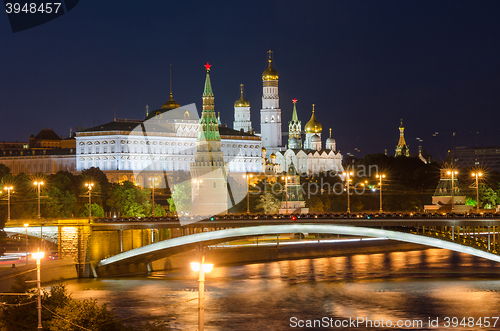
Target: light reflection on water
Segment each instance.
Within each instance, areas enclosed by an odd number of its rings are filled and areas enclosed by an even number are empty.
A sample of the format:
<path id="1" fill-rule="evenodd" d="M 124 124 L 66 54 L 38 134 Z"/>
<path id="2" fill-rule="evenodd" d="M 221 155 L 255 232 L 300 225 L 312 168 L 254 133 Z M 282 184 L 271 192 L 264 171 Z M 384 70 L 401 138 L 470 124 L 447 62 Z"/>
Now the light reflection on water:
<path id="1" fill-rule="evenodd" d="M 475 317 L 498 316 L 500 309 L 500 264 L 464 254 L 437 249 L 430 249 L 422 251 L 401 252 L 273 262 L 237 266 L 217 267 L 207 276 L 205 314 L 206 330 L 289 330 L 291 317 L 302 319 L 320 319 L 325 316 L 342 319 L 346 318 L 367 317 L 373 320 L 423 319 L 427 323 L 428 317 L 441 319 L 446 316 Z M 160 307 L 185 301 L 197 297 L 197 274 L 186 270 L 168 273 L 158 271 L 147 277 L 71 280 L 66 282 L 75 299 L 96 298 L 101 303 L 108 302 L 110 307 L 121 317 L 144 313 L 169 321 L 173 330 L 197 329 L 197 304 L 196 300 L 161 309 Z M 438 330 L 445 328 L 432 328 Z"/>

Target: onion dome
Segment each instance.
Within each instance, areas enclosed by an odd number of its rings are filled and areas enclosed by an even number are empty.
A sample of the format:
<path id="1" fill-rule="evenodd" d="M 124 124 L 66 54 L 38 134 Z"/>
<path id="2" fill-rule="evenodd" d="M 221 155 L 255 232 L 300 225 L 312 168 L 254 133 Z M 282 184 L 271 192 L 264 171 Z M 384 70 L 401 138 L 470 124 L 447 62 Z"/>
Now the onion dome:
<path id="1" fill-rule="evenodd" d="M 270 156 L 271 159 L 276 159 L 276 156 L 273 152 Z"/>
<path id="2" fill-rule="evenodd" d="M 314 143 L 321 142 L 321 138 L 316 134 L 311 138 L 311 143 Z"/>
<path id="3" fill-rule="evenodd" d="M 314 104 L 313 103 L 313 107 L 311 119 L 308 121 L 304 128 L 306 133 L 321 133 L 322 131 L 322 126 L 317 120 L 315 116 Z"/>
<path id="4" fill-rule="evenodd" d="M 240 85 L 241 91 L 241 95 L 239 99 L 234 103 L 234 107 L 250 107 L 250 105 L 249 101 L 244 98 L 243 93 L 243 84 Z"/>
<path id="5" fill-rule="evenodd" d="M 294 145 L 295 147 L 297 143 L 297 139 L 294 137 L 293 137 L 289 139 L 289 148 L 293 148 L 291 149 L 295 148 Z"/>
<path id="6" fill-rule="evenodd" d="M 334 143 L 336 142 L 334 138 L 331 137 L 332 128 L 331 130 L 331 128 L 329 129 L 330 135 L 328 139 L 327 137 L 326 144 L 327 146 L 332 144 L 336 144 Z"/>
<path id="7" fill-rule="evenodd" d="M 267 150 L 265 149 L 267 148 L 263 147 L 262 146 L 261 151 L 265 152 Z"/>
<path id="8" fill-rule="evenodd" d="M 278 80 L 279 76 L 277 71 L 273 68 L 272 67 L 272 61 L 271 56 L 272 52 L 270 50 L 268 53 L 269 55 L 268 60 L 269 64 L 267 69 L 263 72 L 262 77 L 263 80 Z"/>

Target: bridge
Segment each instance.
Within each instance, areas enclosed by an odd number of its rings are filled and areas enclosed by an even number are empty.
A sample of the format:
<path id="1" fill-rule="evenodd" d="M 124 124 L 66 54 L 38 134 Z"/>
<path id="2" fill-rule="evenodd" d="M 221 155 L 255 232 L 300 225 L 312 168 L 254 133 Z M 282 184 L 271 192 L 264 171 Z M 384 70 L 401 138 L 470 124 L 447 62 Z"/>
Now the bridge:
<path id="1" fill-rule="evenodd" d="M 56 233 L 60 259 L 74 259 L 78 264 L 80 277 L 91 277 L 106 273 L 107 269 L 133 265 L 142 267 L 134 270 L 152 271 L 152 262 L 176 254 L 192 250 L 201 244 L 212 245 L 244 238 L 253 238 L 261 236 L 276 236 L 278 243 L 280 234 L 300 233 L 315 234 L 329 234 L 362 237 L 382 238 L 446 249 L 469 254 L 494 261 L 500 262 L 500 217 L 485 216 L 470 218 L 464 216 L 435 218 L 400 217 L 375 215 L 371 216 L 351 214 L 336 218 L 312 215 L 294 220 L 283 215 L 242 217 L 213 219 L 209 219 L 182 226 L 176 219 L 158 218 L 118 220 L 114 219 L 98 220 L 54 220 L 45 222 L 43 229 L 44 237 L 50 233 Z M 25 229 L 11 222 L 5 230 L 24 233 Z M 40 226 L 36 224 L 29 225 L 35 233 Z"/>

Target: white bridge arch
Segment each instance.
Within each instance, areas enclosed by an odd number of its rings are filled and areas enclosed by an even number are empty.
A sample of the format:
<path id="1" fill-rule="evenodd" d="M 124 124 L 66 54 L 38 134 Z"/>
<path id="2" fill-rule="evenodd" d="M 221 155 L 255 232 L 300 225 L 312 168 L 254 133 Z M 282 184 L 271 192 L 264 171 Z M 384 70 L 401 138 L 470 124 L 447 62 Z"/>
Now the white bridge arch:
<path id="1" fill-rule="evenodd" d="M 382 229 L 337 225 L 309 224 L 288 224 L 284 225 L 257 226 L 234 228 L 200 233 L 169 239 L 121 253 L 98 262 L 97 267 L 103 267 L 121 264 L 148 262 L 162 258 L 166 256 L 193 249 L 193 248 L 202 243 L 207 244 L 213 244 L 245 237 L 289 233 L 339 234 L 346 235 L 381 238 L 418 244 L 460 252 L 498 262 L 500 262 L 500 255 L 491 253 L 475 248 L 435 238 L 413 234 Z"/>

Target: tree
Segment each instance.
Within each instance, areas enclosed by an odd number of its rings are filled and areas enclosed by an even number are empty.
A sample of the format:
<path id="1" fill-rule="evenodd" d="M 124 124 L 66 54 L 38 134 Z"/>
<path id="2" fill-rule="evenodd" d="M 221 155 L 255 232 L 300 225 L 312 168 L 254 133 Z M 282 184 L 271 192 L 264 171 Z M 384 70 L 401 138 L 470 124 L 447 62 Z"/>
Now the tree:
<path id="1" fill-rule="evenodd" d="M 258 205 L 255 207 L 259 210 L 263 210 L 264 214 L 273 214 L 278 213 L 281 204 L 279 200 L 271 193 L 264 193 L 264 194 L 260 196 Z"/>
<path id="2" fill-rule="evenodd" d="M 91 216 L 94 217 L 104 217 L 104 212 L 103 208 L 99 205 L 95 203 L 92 203 L 91 210 Z M 83 207 L 82 209 L 81 216 L 88 217 L 89 215 L 89 205 L 87 202 Z"/>
<path id="3" fill-rule="evenodd" d="M 165 208 L 163 207 L 159 204 L 155 203 L 154 206 L 154 212 L 155 216 L 165 216 L 166 214 Z"/>
<path id="4" fill-rule="evenodd" d="M 192 207 L 192 200 L 191 181 L 185 181 L 181 183 L 174 186 L 171 200 L 172 198 L 174 205 L 174 210 L 179 213 L 180 212 L 187 213 L 191 211 Z M 170 204 L 170 199 L 169 202 Z"/>
<path id="5" fill-rule="evenodd" d="M 71 299 L 64 305 L 56 308 L 54 312 L 65 319 L 53 318 L 47 323 L 46 323 L 50 331 L 80 331 L 81 329 L 74 324 L 95 331 L 109 331 L 120 330 L 120 325 L 113 321 L 115 317 L 114 313 L 107 310 L 106 305 L 98 305 L 96 299 L 88 299 L 81 301 Z"/>
<path id="6" fill-rule="evenodd" d="M 123 217 L 143 217 L 150 215 L 151 207 L 151 202 L 149 199 L 149 190 L 145 190 L 135 186 L 132 182 L 127 181 L 120 184 L 113 184 L 109 190 L 107 204 L 111 209 L 113 211 L 120 212 Z"/>

